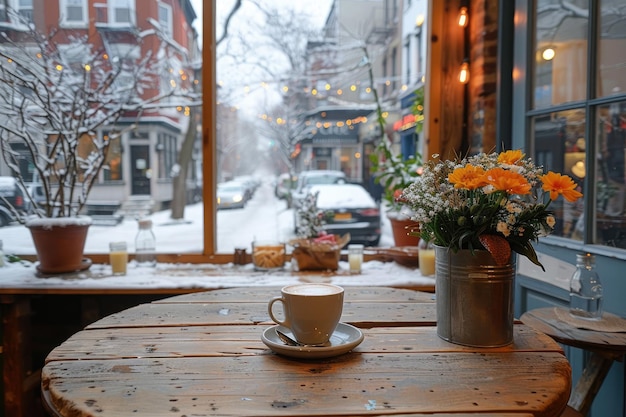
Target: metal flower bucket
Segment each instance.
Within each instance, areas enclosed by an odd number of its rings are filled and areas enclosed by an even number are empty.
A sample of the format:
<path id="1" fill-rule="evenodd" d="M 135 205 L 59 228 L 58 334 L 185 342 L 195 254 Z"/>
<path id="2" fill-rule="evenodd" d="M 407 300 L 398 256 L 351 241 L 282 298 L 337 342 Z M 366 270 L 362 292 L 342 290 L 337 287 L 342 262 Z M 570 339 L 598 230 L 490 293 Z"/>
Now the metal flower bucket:
<path id="1" fill-rule="evenodd" d="M 436 246 L 436 288 L 437 328 L 438 336 L 447 341 L 458 344 L 477 347 L 494 347 L 507 345 L 513 343 L 514 303 L 514 284 L 516 264 L 516 255 L 512 254 L 510 264 L 498 266 L 489 252 L 484 250 L 477 251 L 461 250 L 455 252 L 445 247 Z"/>

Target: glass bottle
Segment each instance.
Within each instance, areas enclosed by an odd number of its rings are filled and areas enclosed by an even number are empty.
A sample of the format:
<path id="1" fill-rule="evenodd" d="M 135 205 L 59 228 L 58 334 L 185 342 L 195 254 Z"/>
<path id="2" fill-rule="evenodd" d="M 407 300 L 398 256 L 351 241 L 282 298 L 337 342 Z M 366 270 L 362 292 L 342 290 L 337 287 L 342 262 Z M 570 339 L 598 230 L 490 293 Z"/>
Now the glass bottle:
<path id="1" fill-rule="evenodd" d="M 0 267 L 3 267 L 5 264 L 3 248 L 3 243 L 1 239 L 0 242 Z"/>
<path id="2" fill-rule="evenodd" d="M 135 239 L 135 259 L 138 264 L 146 266 L 154 266 L 156 263 L 156 239 L 152 229 L 152 221 L 148 219 L 139 220 L 139 228 L 138 233 Z"/>
<path id="3" fill-rule="evenodd" d="M 603 290 L 597 273 L 595 270 L 595 256 L 588 253 L 586 254 L 576 254 L 576 270 L 573 275 L 570 282 L 570 314 L 577 317 L 589 319 L 600 319 L 602 315 L 602 306 Z"/>

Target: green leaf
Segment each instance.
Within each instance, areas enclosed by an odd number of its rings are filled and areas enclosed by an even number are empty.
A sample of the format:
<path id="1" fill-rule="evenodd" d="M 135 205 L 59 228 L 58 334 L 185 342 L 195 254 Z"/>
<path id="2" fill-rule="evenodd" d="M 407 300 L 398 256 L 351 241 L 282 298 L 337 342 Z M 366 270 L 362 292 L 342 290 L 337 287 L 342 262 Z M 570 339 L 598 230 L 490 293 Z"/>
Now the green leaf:
<path id="1" fill-rule="evenodd" d="M 525 243 L 521 244 L 517 242 L 510 242 L 512 250 L 522 255 L 527 257 L 530 261 L 541 268 L 545 272 L 544 266 L 539 262 L 538 257 L 533 245 L 532 245 L 531 241 L 526 241 Z"/>

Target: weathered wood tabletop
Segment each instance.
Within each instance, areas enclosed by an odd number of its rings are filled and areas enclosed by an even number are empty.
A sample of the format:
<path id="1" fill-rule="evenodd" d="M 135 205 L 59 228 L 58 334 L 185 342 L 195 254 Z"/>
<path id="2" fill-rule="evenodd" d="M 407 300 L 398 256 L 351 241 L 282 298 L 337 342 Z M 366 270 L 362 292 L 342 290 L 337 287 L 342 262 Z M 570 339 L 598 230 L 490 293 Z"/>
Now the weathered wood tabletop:
<path id="1" fill-rule="evenodd" d="M 550 338 L 520 323 L 515 324 L 515 342 L 510 346 L 498 348 L 472 348 L 449 343 L 436 336 L 433 294 L 381 287 L 346 287 L 343 321 L 360 329 L 364 335 L 364 341 L 349 353 L 323 359 L 299 359 L 276 354 L 261 341 L 261 333 L 273 325 L 267 313 L 267 300 L 281 292 L 279 288 L 237 288 L 184 295 L 138 306 L 107 317 L 77 333 L 50 353 L 42 373 L 43 400 L 53 416 L 71 416 L 288 416 L 436 415 L 441 417 L 469 414 L 473 416 L 558 416 L 566 405 L 570 390 L 571 369 L 560 347 Z"/>

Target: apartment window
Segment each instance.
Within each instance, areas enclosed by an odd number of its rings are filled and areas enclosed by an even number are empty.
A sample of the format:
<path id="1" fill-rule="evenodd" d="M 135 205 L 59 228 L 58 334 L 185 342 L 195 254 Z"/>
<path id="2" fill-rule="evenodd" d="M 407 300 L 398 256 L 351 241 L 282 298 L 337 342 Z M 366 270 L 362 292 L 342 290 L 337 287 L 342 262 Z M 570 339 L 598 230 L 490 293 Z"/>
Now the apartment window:
<path id="1" fill-rule="evenodd" d="M 392 79 L 391 86 L 391 92 L 392 92 L 396 91 L 397 85 L 397 77 L 399 73 L 397 69 L 397 65 L 398 57 L 397 48 L 394 47 L 392 51 L 391 58 L 391 75 Z"/>
<path id="2" fill-rule="evenodd" d="M 22 21 L 32 22 L 33 16 L 33 0 L 0 0 L 0 22 L 11 23 L 16 24 Z M 19 19 L 16 15 L 11 16 L 11 11 L 15 12 L 19 15 Z"/>
<path id="3" fill-rule="evenodd" d="M 104 168 L 103 169 L 104 182 L 113 181 L 120 181 L 124 179 L 123 172 L 123 152 L 120 132 L 113 132 L 105 131 L 103 134 L 103 140 L 109 142 L 109 146 Z"/>
<path id="4" fill-rule="evenodd" d="M 19 0 L 18 5 L 18 13 L 25 21 L 32 22 L 33 20 L 33 0 Z"/>
<path id="5" fill-rule="evenodd" d="M 158 8 L 158 20 L 162 31 L 167 35 L 171 37 L 173 36 L 172 9 L 170 5 L 163 3 L 159 3 Z"/>
<path id="6" fill-rule="evenodd" d="M 622 69 L 626 64 L 626 54 L 619 52 L 626 49 L 626 29 L 618 23 L 626 19 L 626 11 L 620 7 L 622 0 L 576 0 L 571 3 L 572 8 L 557 0 L 537 0 L 530 21 L 534 22 L 532 67 L 531 98 L 530 110 L 527 114 L 531 135 L 531 144 L 536 161 L 547 169 L 567 174 L 574 179 L 585 198 L 575 203 L 559 201 L 550 204 L 558 219 L 555 235 L 592 244 L 598 244 L 626 250 L 626 74 Z M 590 33 L 590 28 L 597 28 L 597 33 Z M 588 68 L 594 68 L 593 73 L 588 73 Z"/>
<path id="7" fill-rule="evenodd" d="M 416 71 L 415 78 L 414 82 L 416 83 L 420 81 L 420 77 L 424 72 L 422 67 L 423 59 L 422 54 L 423 56 L 422 45 L 422 26 L 416 28 L 415 35 L 415 47 L 416 45 L 415 54 L 415 59 L 414 57 Z"/>
<path id="8" fill-rule="evenodd" d="M 74 27 L 86 25 L 88 21 L 87 4 L 87 0 L 60 0 L 61 25 L 66 27 L 70 26 Z"/>
<path id="9" fill-rule="evenodd" d="M 156 147 L 159 169 L 157 174 L 159 179 L 171 179 L 173 170 L 177 162 L 177 140 L 175 136 L 165 133 L 159 133 Z"/>
<path id="10" fill-rule="evenodd" d="M 404 61 L 405 59 L 406 64 L 405 68 L 406 72 L 405 77 L 406 78 L 405 83 L 407 85 L 411 85 L 411 67 L 410 63 L 411 57 L 411 37 L 407 36 L 404 41 L 404 50 L 406 55 Z"/>
<path id="11" fill-rule="evenodd" d="M 109 5 L 110 9 L 109 14 L 110 20 L 110 24 L 126 26 L 127 25 L 134 25 L 136 21 L 135 12 L 135 0 L 109 0 Z"/>

